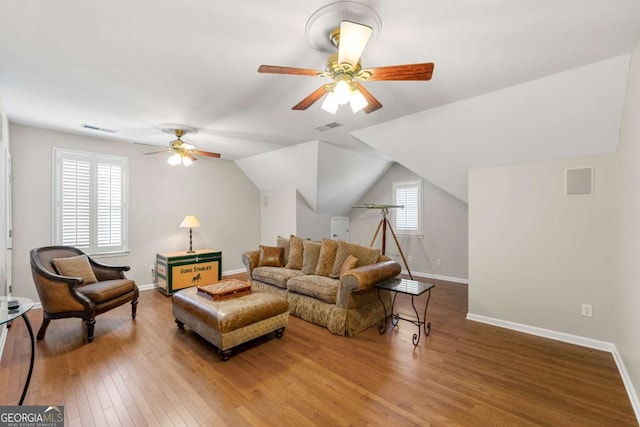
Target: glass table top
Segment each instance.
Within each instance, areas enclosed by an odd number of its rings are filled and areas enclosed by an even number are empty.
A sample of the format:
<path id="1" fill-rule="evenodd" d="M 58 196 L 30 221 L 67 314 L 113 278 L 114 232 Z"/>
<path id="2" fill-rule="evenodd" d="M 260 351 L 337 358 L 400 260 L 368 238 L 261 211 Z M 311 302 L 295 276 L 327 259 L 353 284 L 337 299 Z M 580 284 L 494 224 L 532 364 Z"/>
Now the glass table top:
<path id="1" fill-rule="evenodd" d="M 34 302 L 30 299 L 22 297 L 11 296 L 11 297 L 2 296 L 0 299 L 0 325 L 7 323 L 21 316 L 33 308 Z M 19 303 L 19 307 L 14 310 L 8 310 L 8 302 L 16 299 Z"/>
<path id="2" fill-rule="evenodd" d="M 414 280 L 399 278 L 393 278 L 381 283 L 375 285 L 376 288 L 383 289 L 406 294 L 415 295 L 419 295 L 434 287 L 434 284 L 422 282 Z"/>

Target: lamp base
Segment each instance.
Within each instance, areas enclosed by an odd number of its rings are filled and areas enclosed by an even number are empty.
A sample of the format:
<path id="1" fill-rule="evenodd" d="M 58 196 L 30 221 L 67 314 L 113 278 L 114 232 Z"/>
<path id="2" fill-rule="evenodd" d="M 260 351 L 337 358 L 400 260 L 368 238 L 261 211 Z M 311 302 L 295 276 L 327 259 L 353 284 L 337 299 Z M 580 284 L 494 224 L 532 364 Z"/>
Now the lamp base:
<path id="1" fill-rule="evenodd" d="M 196 252 L 192 250 L 188 250 L 188 251 L 185 252 L 187 253 L 194 253 Z"/>

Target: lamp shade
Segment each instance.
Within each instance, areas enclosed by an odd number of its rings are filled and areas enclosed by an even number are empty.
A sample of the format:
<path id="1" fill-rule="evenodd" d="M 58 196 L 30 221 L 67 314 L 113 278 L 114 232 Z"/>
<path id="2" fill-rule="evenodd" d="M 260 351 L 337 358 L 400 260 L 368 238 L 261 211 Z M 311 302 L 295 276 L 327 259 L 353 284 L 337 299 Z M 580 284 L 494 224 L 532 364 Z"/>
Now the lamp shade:
<path id="1" fill-rule="evenodd" d="M 178 227 L 183 228 L 195 228 L 200 227 L 200 224 L 197 218 L 198 217 L 196 217 L 192 215 L 188 215 L 187 217 L 186 215 Z"/>

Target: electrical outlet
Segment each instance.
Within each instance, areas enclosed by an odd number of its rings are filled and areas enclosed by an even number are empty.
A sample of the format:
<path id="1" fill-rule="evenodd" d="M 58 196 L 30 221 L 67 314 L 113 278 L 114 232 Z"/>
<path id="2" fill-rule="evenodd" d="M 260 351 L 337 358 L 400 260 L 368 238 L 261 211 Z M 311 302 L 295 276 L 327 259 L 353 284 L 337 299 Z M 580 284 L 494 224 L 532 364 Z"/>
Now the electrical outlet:
<path id="1" fill-rule="evenodd" d="M 441 260 L 439 259 L 436 260 L 436 265 L 439 266 L 441 265 Z"/>
<path id="2" fill-rule="evenodd" d="M 582 316 L 588 317 L 592 317 L 592 305 L 588 304 L 582 304 L 581 311 Z"/>
<path id="3" fill-rule="evenodd" d="M 408 255 L 407 259 L 410 263 L 412 260 L 412 255 Z"/>

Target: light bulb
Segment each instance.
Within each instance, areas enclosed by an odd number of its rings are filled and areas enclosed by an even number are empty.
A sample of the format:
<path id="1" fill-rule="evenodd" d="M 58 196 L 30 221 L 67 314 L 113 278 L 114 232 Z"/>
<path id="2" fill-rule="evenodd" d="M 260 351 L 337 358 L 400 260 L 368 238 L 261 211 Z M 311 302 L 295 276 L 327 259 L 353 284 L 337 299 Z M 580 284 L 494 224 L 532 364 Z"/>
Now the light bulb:
<path id="1" fill-rule="evenodd" d="M 354 114 L 361 110 L 368 105 L 368 102 L 364 96 L 359 89 L 354 89 L 351 94 L 350 99 L 350 105 Z"/>
<path id="2" fill-rule="evenodd" d="M 337 110 L 338 106 L 338 104 L 335 99 L 335 96 L 333 92 L 328 92 L 328 93 L 321 107 L 324 110 L 333 114 L 335 114 Z"/>
<path id="3" fill-rule="evenodd" d="M 182 162 L 184 166 L 188 166 L 192 164 L 193 163 L 191 159 L 189 157 L 185 156 L 182 157 Z"/>
<path id="4" fill-rule="evenodd" d="M 174 153 L 167 159 L 167 163 L 173 166 L 177 165 L 181 163 L 181 158 L 179 154 L 178 153 Z"/>
<path id="5" fill-rule="evenodd" d="M 350 99 L 351 89 L 348 82 L 344 79 L 337 80 L 337 82 L 333 92 L 335 96 L 335 100 L 338 105 L 343 105 L 349 102 Z"/>

